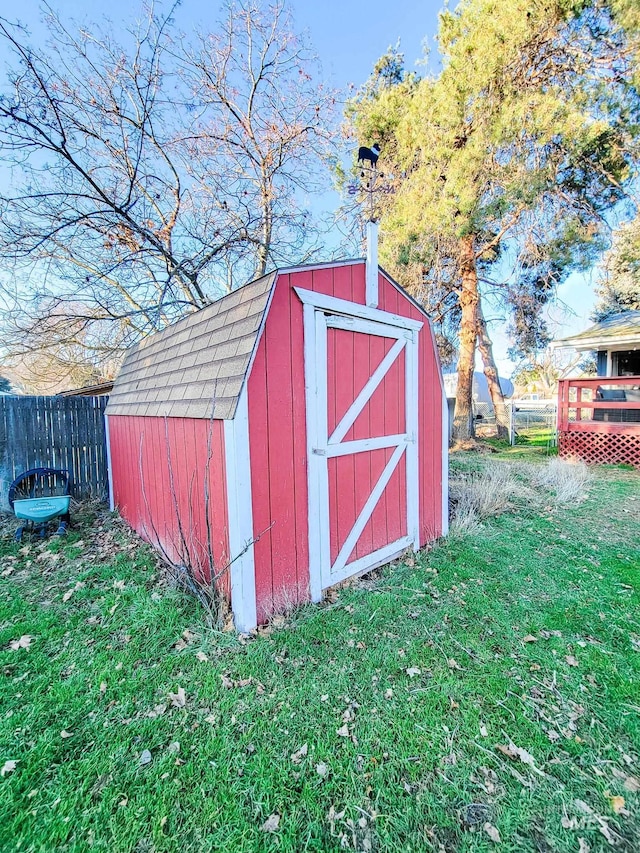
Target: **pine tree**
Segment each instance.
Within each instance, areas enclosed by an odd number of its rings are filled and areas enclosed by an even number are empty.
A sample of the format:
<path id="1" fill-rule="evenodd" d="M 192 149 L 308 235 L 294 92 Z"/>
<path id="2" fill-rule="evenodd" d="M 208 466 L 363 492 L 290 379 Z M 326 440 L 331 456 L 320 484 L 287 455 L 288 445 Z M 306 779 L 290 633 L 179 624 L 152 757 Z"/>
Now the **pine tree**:
<path id="1" fill-rule="evenodd" d="M 385 167 L 402 176 L 395 193 L 381 201 L 381 259 L 429 308 L 445 304 L 458 316 L 458 384 L 454 436 L 464 440 L 472 435 L 471 388 L 478 331 L 482 333 L 487 377 L 497 413 L 502 399 L 482 320 L 481 285 L 498 286 L 496 274 L 510 260 L 514 270 L 500 296 L 515 318 L 513 327 L 522 349 L 545 341 L 543 308 L 564 276 L 577 265 L 589 264 L 601 249 L 602 216 L 625 196 L 625 186 L 632 180 L 635 154 L 632 131 L 639 115 L 638 94 L 632 83 L 640 30 L 633 0 L 556 0 L 543 4 L 530 0 L 462 0 L 454 12 L 442 12 L 438 39 L 444 70 L 421 80 L 396 74 L 399 82 L 371 81 L 353 101 L 349 115 L 357 138 L 382 141 Z"/>
<path id="2" fill-rule="evenodd" d="M 598 321 L 617 313 L 630 310 L 640 311 L 640 215 L 632 221 L 622 225 L 614 235 L 612 245 L 605 256 L 600 278 L 596 289 L 599 297 L 594 310 L 593 319 Z"/>

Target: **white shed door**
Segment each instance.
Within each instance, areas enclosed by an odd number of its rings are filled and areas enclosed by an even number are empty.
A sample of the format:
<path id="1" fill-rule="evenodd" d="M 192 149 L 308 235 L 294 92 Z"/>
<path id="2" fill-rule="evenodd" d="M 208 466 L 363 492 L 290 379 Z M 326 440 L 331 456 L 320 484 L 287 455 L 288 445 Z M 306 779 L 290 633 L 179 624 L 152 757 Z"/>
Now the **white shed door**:
<path id="1" fill-rule="evenodd" d="M 315 601 L 321 596 L 322 590 L 350 576 L 388 562 L 409 546 L 418 547 L 418 403 L 418 322 L 385 313 L 353 304 L 353 308 L 376 318 L 338 313 L 305 303 L 305 378 L 307 405 L 310 560 L 311 593 Z"/>

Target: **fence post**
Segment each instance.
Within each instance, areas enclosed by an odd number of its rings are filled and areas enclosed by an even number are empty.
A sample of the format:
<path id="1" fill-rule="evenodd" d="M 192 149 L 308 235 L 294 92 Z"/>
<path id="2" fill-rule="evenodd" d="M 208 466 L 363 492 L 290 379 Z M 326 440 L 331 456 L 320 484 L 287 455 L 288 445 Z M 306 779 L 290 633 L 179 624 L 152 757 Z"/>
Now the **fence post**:
<path id="1" fill-rule="evenodd" d="M 515 446 L 515 424 L 514 409 L 514 405 L 513 401 L 509 401 L 508 405 L 509 409 L 509 436 L 510 446 Z"/>

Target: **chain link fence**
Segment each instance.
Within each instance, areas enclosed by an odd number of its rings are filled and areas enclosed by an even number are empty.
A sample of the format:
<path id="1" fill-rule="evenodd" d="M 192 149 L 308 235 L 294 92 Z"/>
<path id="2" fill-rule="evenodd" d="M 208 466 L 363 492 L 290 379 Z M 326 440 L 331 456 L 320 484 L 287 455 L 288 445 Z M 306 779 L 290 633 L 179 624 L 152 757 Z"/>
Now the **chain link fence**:
<path id="1" fill-rule="evenodd" d="M 554 448 L 557 444 L 557 406 L 554 402 L 540 401 L 507 401 L 504 406 L 500 420 L 507 428 L 511 445 L 521 442 L 544 444 Z M 474 413 L 476 433 L 479 437 L 496 437 L 497 431 L 496 414 L 492 405 L 485 403 L 474 403 L 473 409 Z"/>

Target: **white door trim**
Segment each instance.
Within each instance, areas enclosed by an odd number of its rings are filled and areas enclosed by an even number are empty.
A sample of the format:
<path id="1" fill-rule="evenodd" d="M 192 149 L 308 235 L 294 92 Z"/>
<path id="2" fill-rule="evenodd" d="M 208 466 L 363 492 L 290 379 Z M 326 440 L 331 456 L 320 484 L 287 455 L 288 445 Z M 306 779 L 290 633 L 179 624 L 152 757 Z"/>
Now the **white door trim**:
<path id="1" fill-rule="evenodd" d="M 419 487 L 417 430 L 418 396 L 418 332 L 422 323 L 308 291 L 296 290 L 304 303 L 304 340 L 309 509 L 310 594 L 313 601 L 320 600 L 324 589 L 352 575 L 392 559 L 408 546 L 419 547 Z M 328 377 L 327 340 L 328 328 L 338 328 L 395 338 L 394 344 L 329 438 L 328 433 Z M 333 563 L 331 562 L 328 458 L 368 451 L 378 448 L 395 448 Z M 393 363 L 405 350 L 405 433 L 377 436 L 346 442 L 341 441 Z M 406 461 L 407 535 L 349 563 L 348 559 L 404 454 Z M 339 302 L 340 316 L 326 315 Z M 347 308 L 360 312 L 355 317 L 346 315 Z M 362 317 L 362 308 L 368 313 Z M 373 311 L 375 320 L 368 314 Z"/>
<path id="2" fill-rule="evenodd" d="M 324 454 L 319 448 L 315 451 L 321 455 L 324 455 L 330 458 L 378 449 L 382 449 L 397 446 L 407 441 L 406 433 L 389 435 L 338 443 L 334 445 L 329 444 Z"/>
<path id="3" fill-rule="evenodd" d="M 366 306 L 320 293 L 296 287 L 294 290 L 304 305 L 308 304 L 323 311 L 371 320 L 385 324 L 399 327 L 405 329 L 420 330 L 425 323 L 399 315 Z"/>
<path id="4" fill-rule="evenodd" d="M 405 358 L 405 416 L 406 420 L 405 427 L 408 437 L 406 463 L 407 502 L 407 529 L 415 551 L 420 548 L 419 522 L 419 448 L 418 437 L 419 421 L 418 417 L 419 395 L 419 345 L 418 332 L 413 329 L 411 345 L 407 346 Z"/>
<path id="5" fill-rule="evenodd" d="M 329 444 L 335 444 L 341 442 L 383 379 L 406 345 L 406 340 L 398 339 L 393 345 L 378 367 L 374 372 L 342 418 L 329 439 Z"/>
<path id="6" fill-rule="evenodd" d="M 335 582 L 342 579 L 341 575 L 345 568 L 349 557 L 372 514 L 383 492 L 400 461 L 401 457 L 407 448 L 405 442 L 397 445 L 365 504 L 357 518 L 353 527 L 342 546 L 335 562 L 331 567 L 331 575 Z"/>

